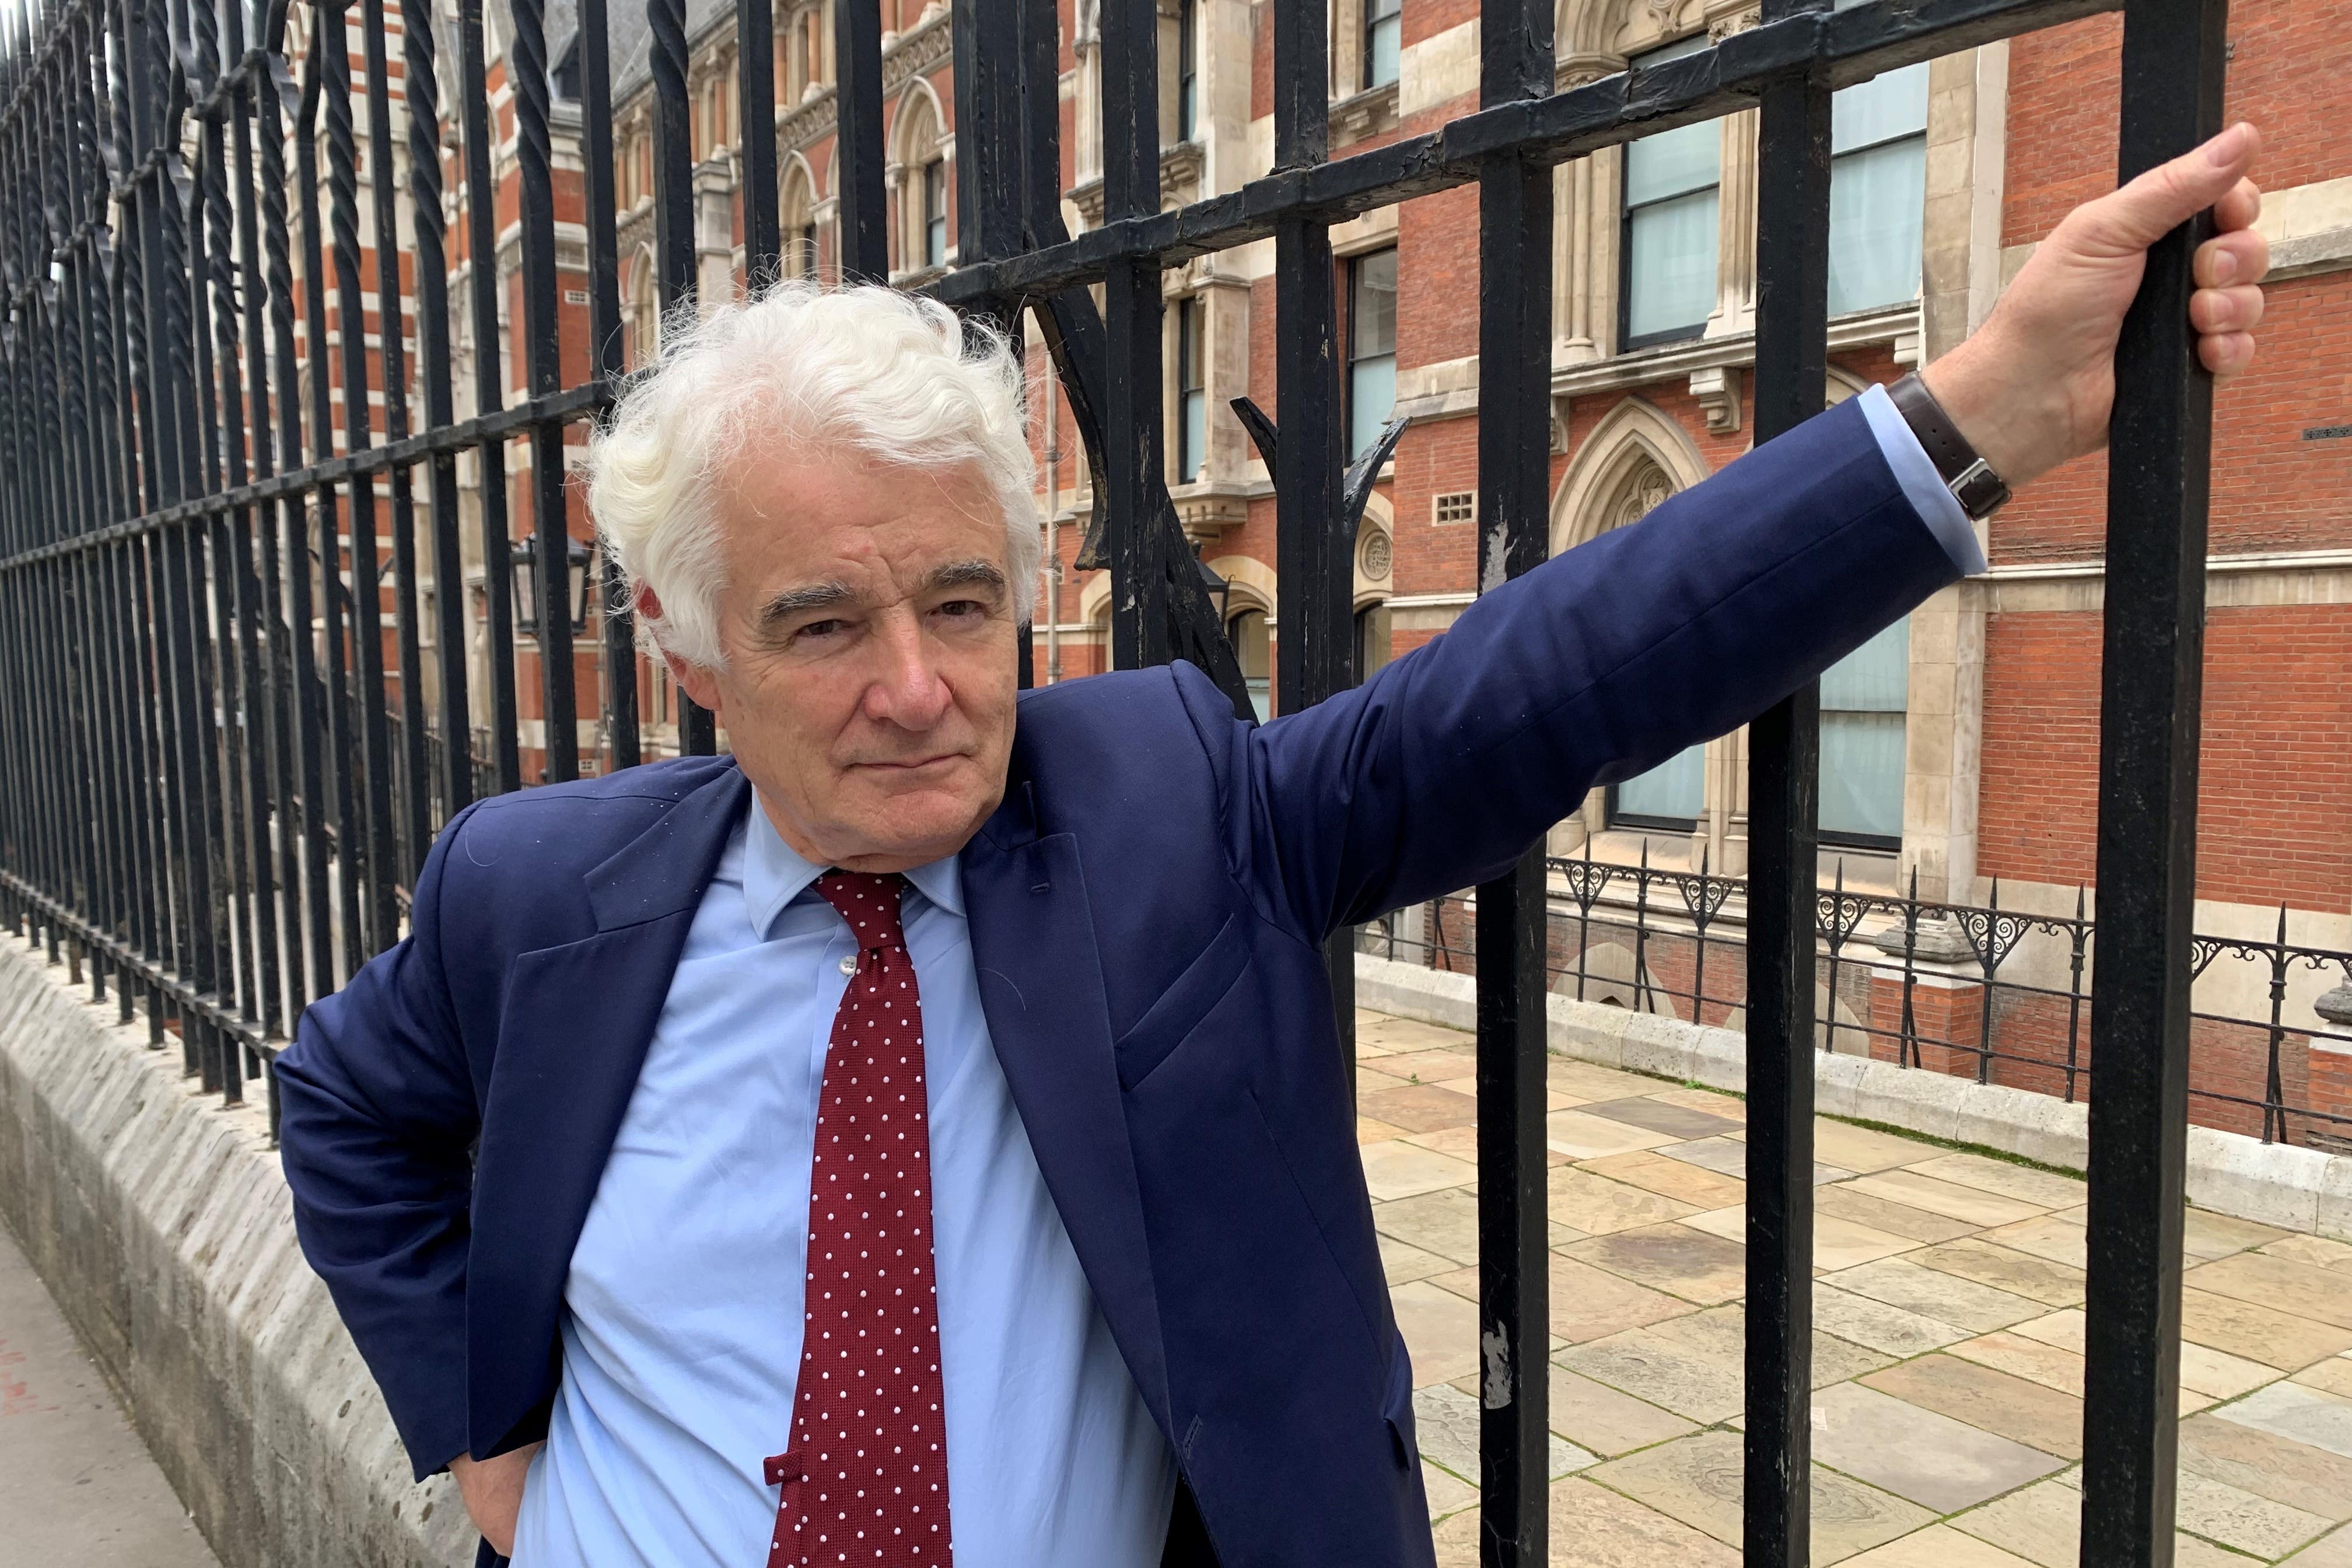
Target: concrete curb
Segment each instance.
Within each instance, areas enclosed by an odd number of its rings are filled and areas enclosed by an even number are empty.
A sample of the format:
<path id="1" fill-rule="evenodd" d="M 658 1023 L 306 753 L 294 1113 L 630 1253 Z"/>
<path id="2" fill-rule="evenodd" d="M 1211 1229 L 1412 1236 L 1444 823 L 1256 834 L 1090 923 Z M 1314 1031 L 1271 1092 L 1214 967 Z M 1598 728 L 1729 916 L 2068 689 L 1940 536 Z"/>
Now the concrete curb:
<path id="1" fill-rule="evenodd" d="M 473 1561 L 475 1536 L 446 1476 L 418 1487 L 373 1383 L 294 1239 L 289 1202 L 260 1104 L 227 1110 L 180 1076 L 178 1049 L 147 1050 L 145 1025 L 118 1026 L 112 1000 L 95 1007 L 17 940 L 0 938 L 0 1212 L 89 1352 L 129 1405 L 135 1426 L 226 1568 L 461 1568 Z"/>
<path id="2" fill-rule="evenodd" d="M 2034 1093 L 1851 1056 L 1816 1056 L 1817 1104 L 1820 1111 L 1990 1148 L 2078 1172 L 2088 1164 L 2088 1107 Z M 2188 1134 L 2188 1190 L 2190 1202 L 2217 1213 L 2352 1241 L 2352 1159 L 2196 1126 Z M 1548 997 L 1548 1044 L 1551 1053 L 1731 1090 L 1745 1088 L 1745 1040 L 1739 1033 L 1555 995 Z M 1475 979 L 1360 953 L 1356 961 L 1359 1005 L 1465 1031 L 1475 1027 Z"/>

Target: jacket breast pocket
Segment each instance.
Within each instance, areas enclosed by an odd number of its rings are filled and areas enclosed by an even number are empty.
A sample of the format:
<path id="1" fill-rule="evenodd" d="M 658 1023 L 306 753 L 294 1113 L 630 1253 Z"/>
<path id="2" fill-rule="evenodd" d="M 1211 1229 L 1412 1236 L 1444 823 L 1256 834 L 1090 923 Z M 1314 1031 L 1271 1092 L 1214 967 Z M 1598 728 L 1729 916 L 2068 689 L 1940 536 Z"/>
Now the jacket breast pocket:
<path id="1" fill-rule="evenodd" d="M 1115 1045 L 1115 1058 L 1122 1089 L 1133 1089 L 1179 1046 L 1239 981 L 1250 963 L 1247 923 L 1240 913 L 1230 916 L 1206 947 Z"/>

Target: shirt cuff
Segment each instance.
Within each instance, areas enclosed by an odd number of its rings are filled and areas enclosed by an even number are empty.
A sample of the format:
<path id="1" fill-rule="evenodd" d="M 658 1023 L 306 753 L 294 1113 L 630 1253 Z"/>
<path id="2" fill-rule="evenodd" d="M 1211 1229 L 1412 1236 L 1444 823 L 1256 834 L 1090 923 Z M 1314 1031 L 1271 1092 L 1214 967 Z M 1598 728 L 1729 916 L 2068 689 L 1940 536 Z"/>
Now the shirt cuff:
<path id="1" fill-rule="evenodd" d="M 1865 417 L 1897 482 L 1921 520 L 1964 577 L 1986 571 L 1987 560 L 1974 527 L 1883 385 L 1873 384 L 1858 396 Z"/>

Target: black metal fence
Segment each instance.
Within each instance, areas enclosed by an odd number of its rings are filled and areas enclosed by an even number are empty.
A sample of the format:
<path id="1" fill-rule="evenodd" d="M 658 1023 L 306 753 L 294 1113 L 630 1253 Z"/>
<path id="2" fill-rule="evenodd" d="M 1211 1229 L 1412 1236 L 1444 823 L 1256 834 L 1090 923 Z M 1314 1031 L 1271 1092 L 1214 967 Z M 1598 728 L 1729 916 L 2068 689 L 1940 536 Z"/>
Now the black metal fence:
<path id="1" fill-rule="evenodd" d="M 399 0 L 407 128 L 404 186 L 393 148 L 384 0 L 55 0 L 13 31 L 0 110 L 0 895 L 16 927 L 68 946 L 211 1086 L 236 1099 L 299 1008 L 400 933 L 400 896 L 437 821 L 483 787 L 467 748 L 430 742 L 470 732 L 458 464 L 478 464 L 489 784 L 519 787 L 529 723 L 550 780 L 582 765 L 563 528 L 537 525 L 539 715 L 520 714 L 508 546 L 524 520 L 565 520 L 564 429 L 607 405 L 622 368 L 605 0 L 577 0 L 590 342 L 573 385 L 560 356 L 550 55 L 541 0 L 510 0 L 509 81 L 519 197 L 523 400 L 503 401 L 489 78 L 480 0 L 460 0 L 453 94 L 430 0 Z M 1276 248 L 1281 710 L 1294 712 L 1349 682 L 1352 637 L 1329 225 L 1419 195 L 1475 184 L 1480 205 L 1479 582 L 1491 586 L 1546 553 L 1553 168 L 1655 130 L 1760 108 L 1756 435 L 1765 440 L 1818 411 L 1824 372 L 1831 91 L 1885 69 L 2106 9 L 2125 12 L 2120 172 L 2133 174 L 2219 128 L 2223 0 L 1767 0 L 1759 25 L 1672 63 L 1555 92 L 1552 0 L 1484 0 L 1480 109 L 1437 130 L 1331 161 L 1324 7 L 1274 5 L 1275 172 L 1244 189 L 1161 212 L 1156 0 L 1102 0 L 1104 225 L 1074 239 L 1063 230 L 1055 0 L 959 0 L 954 17 L 961 267 L 930 288 L 965 311 L 1037 320 L 1087 442 L 1118 664 L 1190 657 L 1247 700 L 1163 491 L 1160 274 L 1187 258 L 1271 236 Z M 2087 1402 L 2103 1425 L 2084 1471 L 2085 1564 L 2169 1562 L 2209 395 L 2184 324 L 2192 228 L 2160 243 L 2125 338 L 2113 442 L 2097 878 L 2105 922 L 2095 996 Z M 1745 1553 L 1759 1567 L 1807 1561 L 1817 710 L 1808 693 L 1752 726 L 1746 1006 L 1750 1060 Z M 1525 1568 L 1546 1561 L 1545 868 L 1537 850 L 1478 897 L 1483 1562 Z M 841 272 L 887 275 L 879 6 L 835 5 Z M 648 0 L 662 305 L 696 288 L 684 0 Z M 746 270 L 772 274 L 780 246 L 770 6 L 738 0 Z M 476 416 L 457 419 L 439 105 L 457 118 Z M 607 766 L 640 755 L 630 618 L 606 606 L 598 716 Z M 353 114 L 351 28 L 359 28 L 369 152 L 362 170 Z M 685 710 L 681 746 L 711 748 L 709 715 Z M 1350 961 L 1333 952 L 1332 983 L 1349 1018 Z M 413 302 L 414 367 L 393 313 Z M 429 659 L 420 584 L 436 584 Z"/>
<path id="2" fill-rule="evenodd" d="M 2052 1095 L 2070 1103 L 2088 1099 L 2097 1077 L 2089 1051 L 2096 931 L 2086 889 L 2075 889 L 2071 912 L 2004 908 L 1997 878 L 1983 906 L 1931 901 L 1907 896 L 1848 888 L 1841 861 L 1814 903 L 1815 1047 Z M 2194 1123 L 2336 1152 L 2352 1152 L 2352 952 L 2289 942 L 2287 910 L 2282 905 L 2273 937 L 2198 935 L 2192 943 L 2191 976 L 2213 995 L 2192 1011 L 2189 1112 Z M 1636 864 L 1551 857 L 1545 967 L 1551 994 L 1723 1028 L 1744 1026 L 1748 886 L 1743 879 L 1650 866 L 1645 844 Z M 1360 931 L 1358 952 L 1454 973 L 1477 973 L 1475 892 L 1399 911 Z"/>

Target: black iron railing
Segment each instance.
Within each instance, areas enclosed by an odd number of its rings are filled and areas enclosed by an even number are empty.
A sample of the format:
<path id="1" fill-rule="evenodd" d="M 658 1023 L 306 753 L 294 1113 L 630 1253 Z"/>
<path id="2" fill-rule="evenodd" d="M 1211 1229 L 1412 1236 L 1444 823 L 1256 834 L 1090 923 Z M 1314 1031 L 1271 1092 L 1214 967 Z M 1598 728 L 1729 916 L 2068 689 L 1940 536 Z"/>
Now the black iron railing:
<path id="1" fill-rule="evenodd" d="M 2050 1094 L 2069 1102 L 2087 1099 L 2097 1077 L 2088 1053 L 2096 937 L 2086 889 L 2075 889 L 2071 912 L 2004 908 L 1998 879 L 1981 906 L 1927 900 L 1906 896 L 1848 888 L 1842 862 L 1814 900 L 1815 1047 Z M 2192 1012 L 2189 1102 L 2197 1124 L 2340 1152 L 2352 1152 L 2352 952 L 2288 942 L 2289 912 L 2280 908 L 2274 937 L 2196 936 L 2191 974 L 2211 998 Z M 1741 878 L 1650 866 L 1645 847 L 1635 864 L 1555 857 L 1547 861 L 1550 892 L 1544 962 L 1550 993 L 1708 1026 L 1739 1027 L 1745 1017 L 1748 885 Z M 1477 973 L 1475 892 L 1394 913 L 1360 931 L 1357 951 L 1454 973 Z"/>
<path id="2" fill-rule="evenodd" d="M 383 0 L 49 0 L 6 37 L 0 109 L 0 912 L 147 1011 L 152 1040 L 176 1029 L 187 1069 L 235 1100 L 302 1005 L 401 932 L 400 897 L 434 828 L 483 787 L 465 748 L 427 746 L 485 720 L 492 785 L 519 788 L 528 749 L 555 781 L 579 771 L 580 671 L 563 601 L 565 528 L 539 526 L 538 714 L 520 713 L 508 549 L 527 521 L 566 519 L 565 432 L 608 405 L 622 370 L 606 0 L 578 0 L 576 47 L 589 335 L 582 380 L 568 385 L 560 350 L 551 63 L 541 0 L 510 0 L 507 58 L 519 230 L 521 398 L 505 401 L 492 107 L 481 0 L 459 0 L 450 74 L 432 0 L 399 0 L 409 157 L 394 158 Z M 2125 13 L 2120 173 L 2132 175 L 2219 129 L 2224 0 L 1762 0 L 1760 24 L 1671 63 L 1555 92 L 1554 0 L 1482 0 L 1480 108 L 1443 128 L 1331 160 L 1324 7 L 1273 5 L 1274 172 L 1241 189 L 1161 210 L 1157 0 L 1101 0 L 1103 226 L 1073 238 L 1063 228 L 1056 0 L 958 0 L 953 16 L 960 267 L 929 288 L 969 313 L 1036 320 L 1085 441 L 1097 500 L 1086 562 L 1110 566 L 1115 661 L 1196 660 L 1245 709 L 1249 698 L 1167 500 L 1162 478 L 1161 274 L 1172 263 L 1266 237 L 1275 240 L 1280 710 L 1297 712 L 1354 679 L 1329 225 L 1423 194 L 1475 184 L 1479 198 L 1478 582 L 1490 586 L 1537 565 L 1547 548 L 1552 183 L 1555 165 L 1654 132 L 1750 108 L 1760 110 L 1756 436 L 1767 440 L 1820 409 L 1825 355 L 1831 91 L 1895 67 L 2109 9 Z M 2101 1418 L 2084 1471 L 2084 1563 L 2147 1566 L 2170 1560 L 2184 1141 L 2189 1091 L 2195 795 L 2210 397 L 2185 325 L 2193 224 L 2159 243 L 2124 337 L 2112 444 L 2097 876 L 2102 927 L 2093 994 L 2087 1404 Z M 1808 1558 L 1817 701 L 1801 693 L 1751 727 L 1744 991 L 1749 1071 L 1745 1549 L 1756 1568 Z M 1477 896 L 1482 1563 L 1531 1568 L 1547 1561 L 1545 1021 L 1548 868 L 1537 849 Z M 879 5 L 835 5 L 840 272 L 887 276 Z M 692 296 L 696 266 L 685 0 L 649 0 L 657 258 L 665 309 Z M 738 0 L 746 274 L 772 276 L 779 258 L 771 8 Z M 630 617 L 608 608 L 591 650 L 605 766 L 640 757 Z M 442 106 L 455 116 L 475 415 L 457 417 Z M 459 461 L 475 460 L 484 660 L 467 668 Z M 1343 1031 L 1351 1016 L 1351 961 L 1336 949 L 1329 973 Z M 687 708 L 681 744 L 710 750 L 710 716 Z M 428 571 L 437 618 L 429 657 L 419 619 Z M 354 48 L 373 152 L 359 159 Z M 530 478 L 509 494 L 509 447 Z"/>

